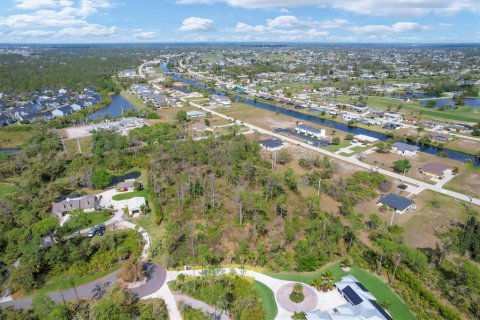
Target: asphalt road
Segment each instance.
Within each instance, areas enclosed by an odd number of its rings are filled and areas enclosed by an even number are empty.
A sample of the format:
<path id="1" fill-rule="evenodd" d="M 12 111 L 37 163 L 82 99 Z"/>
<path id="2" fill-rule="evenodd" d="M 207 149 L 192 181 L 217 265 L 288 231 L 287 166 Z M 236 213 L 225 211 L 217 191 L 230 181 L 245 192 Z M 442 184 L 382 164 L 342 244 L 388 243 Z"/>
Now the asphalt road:
<path id="1" fill-rule="evenodd" d="M 93 289 L 98 285 L 102 285 L 108 282 L 108 288 L 116 282 L 121 270 L 118 270 L 106 276 L 76 288 L 76 293 L 74 289 L 70 289 L 55 291 L 48 294 L 49 297 L 54 301 L 58 303 L 63 302 L 63 300 L 68 301 L 74 300 L 77 298 L 77 294 L 80 299 L 85 298 L 92 298 L 94 294 Z M 150 277 L 148 278 L 146 283 L 136 288 L 129 289 L 140 298 L 147 296 L 157 291 L 164 284 L 166 277 L 166 271 L 163 267 L 153 264 Z M 32 297 L 26 297 L 28 298 L 18 299 L 6 302 L 0 304 L 0 308 L 12 307 L 15 309 L 31 309 Z"/>

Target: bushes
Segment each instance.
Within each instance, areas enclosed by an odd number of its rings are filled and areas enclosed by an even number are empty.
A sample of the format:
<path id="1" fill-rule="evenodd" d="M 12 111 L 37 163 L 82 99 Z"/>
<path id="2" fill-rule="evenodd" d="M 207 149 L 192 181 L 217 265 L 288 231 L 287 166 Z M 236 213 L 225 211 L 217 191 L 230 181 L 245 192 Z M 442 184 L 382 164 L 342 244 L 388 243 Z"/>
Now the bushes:
<path id="1" fill-rule="evenodd" d="M 303 302 L 304 298 L 305 298 L 303 292 L 303 285 L 299 283 L 295 283 L 289 296 L 290 300 L 295 303 L 299 303 Z"/>

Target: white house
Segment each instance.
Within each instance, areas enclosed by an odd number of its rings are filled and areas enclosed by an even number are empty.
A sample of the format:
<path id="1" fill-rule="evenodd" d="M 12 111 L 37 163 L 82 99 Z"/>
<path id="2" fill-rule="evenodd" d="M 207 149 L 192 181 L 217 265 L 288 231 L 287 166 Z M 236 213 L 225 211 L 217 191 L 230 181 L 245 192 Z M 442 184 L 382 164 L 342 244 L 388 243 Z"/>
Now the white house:
<path id="1" fill-rule="evenodd" d="M 343 113 L 342 116 L 343 120 L 348 121 L 359 121 L 365 117 L 360 114 L 350 113 Z"/>
<path id="2" fill-rule="evenodd" d="M 296 132 L 312 136 L 317 138 L 321 138 L 326 137 L 326 133 L 325 129 L 322 129 L 320 130 L 310 126 L 300 123 L 295 129 Z"/>
<path id="3" fill-rule="evenodd" d="M 202 117 L 206 116 L 207 115 L 203 112 L 194 110 L 192 111 L 188 111 L 186 112 L 188 120 L 189 119 L 190 119 Z"/>
<path id="4" fill-rule="evenodd" d="M 384 112 L 384 117 L 393 121 L 399 121 L 403 120 L 403 116 L 399 114 L 395 113 L 387 112 L 385 114 Z"/>
<path id="5" fill-rule="evenodd" d="M 406 156 L 413 157 L 417 156 L 419 151 L 419 147 L 402 142 L 395 142 L 392 146 L 392 152 L 395 153 Z"/>
<path id="6" fill-rule="evenodd" d="M 211 97 L 213 101 L 214 101 L 218 104 L 223 107 L 229 107 L 231 106 L 231 102 L 230 98 L 226 96 L 216 95 L 212 95 Z"/>
<path id="7" fill-rule="evenodd" d="M 146 202 L 144 197 L 133 197 L 135 198 L 128 199 L 126 203 L 126 206 L 130 215 L 132 216 L 140 213 L 143 206 L 146 206 Z"/>

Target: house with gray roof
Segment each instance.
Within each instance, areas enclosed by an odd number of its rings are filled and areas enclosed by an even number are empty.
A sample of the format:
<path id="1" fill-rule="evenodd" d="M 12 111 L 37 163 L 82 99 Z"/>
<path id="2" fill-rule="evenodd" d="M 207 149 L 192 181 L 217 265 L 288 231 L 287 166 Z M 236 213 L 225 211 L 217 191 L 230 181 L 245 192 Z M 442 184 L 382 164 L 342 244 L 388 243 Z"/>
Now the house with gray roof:
<path id="1" fill-rule="evenodd" d="M 390 314 L 381 307 L 377 302 L 375 297 L 352 275 L 344 276 L 340 281 L 335 284 L 336 289 L 347 302 L 329 311 L 323 311 L 317 310 L 307 313 L 306 320 L 393 320 Z"/>
<path id="2" fill-rule="evenodd" d="M 404 155 L 406 156 L 413 157 L 417 156 L 419 151 L 419 147 L 415 145 L 413 145 L 403 142 L 395 142 L 392 146 L 392 147 L 391 151 L 400 155 Z"/>
<path id="3" fill-rule="evenodd" d="M 377 204 L 380 206 L 384 205 L 392 209 L 396 212 L 400 214 L 404 214 L 407 210 L 416 208 L 416 205 L 414 201 L 410 199 L 400 195 L 392 193 L 386 195 L 381 198 L 380 199 Z"/>
<path id="4" fill-rule="evenodd" d="M 72 198 L 67 197 L 65 200 L 57 202 L 52 203 L 52 213 L 60 218 L 69 212 L 75 210 L 80 210 L 84 212 L 91 212 L 95 211 L 98 207 L 99 203 L 99 199 L 94 195 L 84 195 L 84 196 Z"/>

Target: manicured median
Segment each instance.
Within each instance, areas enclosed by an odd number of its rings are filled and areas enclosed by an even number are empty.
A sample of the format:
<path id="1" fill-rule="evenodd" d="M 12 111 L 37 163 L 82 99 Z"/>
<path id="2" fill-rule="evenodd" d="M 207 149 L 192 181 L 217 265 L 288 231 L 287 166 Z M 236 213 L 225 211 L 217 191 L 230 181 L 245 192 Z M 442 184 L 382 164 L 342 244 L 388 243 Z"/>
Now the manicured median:
<path id="1" fill-rule="evenodd" d="M 274 295 L 272 291 L 272 290 L 262 283 L 258 281 L 254 281 L 254 286 L 258 293 L 262 302 L 263 307 L 265 311 L 265 320 L 271 320 L 275 319 L 276 316 L 278 311 Z"/>

